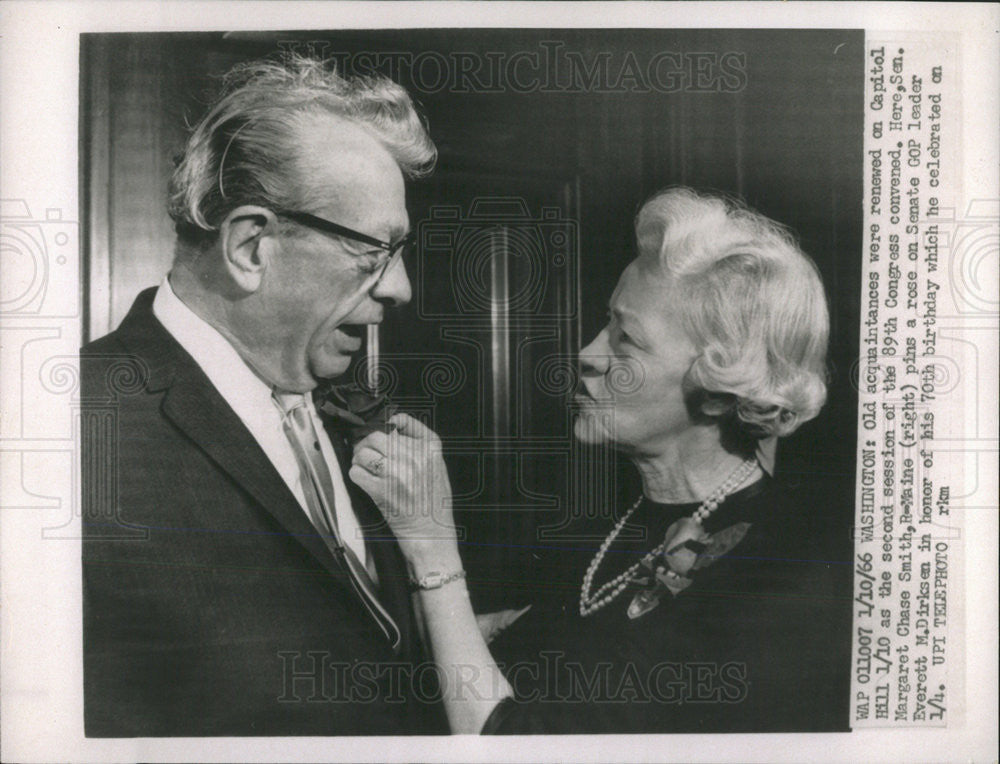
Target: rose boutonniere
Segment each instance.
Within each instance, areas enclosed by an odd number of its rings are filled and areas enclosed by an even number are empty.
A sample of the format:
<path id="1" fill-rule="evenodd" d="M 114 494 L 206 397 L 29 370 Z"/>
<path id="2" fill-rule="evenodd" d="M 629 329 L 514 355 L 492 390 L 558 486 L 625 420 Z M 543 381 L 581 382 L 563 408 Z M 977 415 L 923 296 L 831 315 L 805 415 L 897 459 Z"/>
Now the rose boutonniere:
<path id="1" fill-rule="evenodd" d="M 664 594 L 678 595 L 691 585 L 696 571 L 708 567 L 731 550 L 743 539 L 750 527 L 750 523 L 740 522 L 710 535 L 705 532 L 700 524 L 689 518 L 683 518 L 671 524 L 665 535 L 663 553 L 650 562 L 642 561 L 649 574 L 635 581 L 643 587 L 635 595 L 627 610 L 629 618 L 634 619 L 640 617 L 657 606 Z"/>
<path id="2" fill-rule="evenodd" d="M 335 428 L 344 432 L 352 441 L 356 441 L 377 430 L 389 432 L 396 428 L 387 421 L 398 411 L 385 394 L 375 395 L 357 383 L 336 385 L 330 384 L 318 390 L 315 399 L 317 409 L 329 418 Z"/>

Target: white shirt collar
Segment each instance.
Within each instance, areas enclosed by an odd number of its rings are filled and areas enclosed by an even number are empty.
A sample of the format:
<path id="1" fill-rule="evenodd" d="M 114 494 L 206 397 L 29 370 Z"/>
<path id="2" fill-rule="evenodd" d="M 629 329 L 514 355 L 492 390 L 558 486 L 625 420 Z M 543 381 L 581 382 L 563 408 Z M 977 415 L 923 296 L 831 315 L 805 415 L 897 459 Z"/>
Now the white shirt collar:
<path id="1" fill-rule="evenodd" d="M 193 311 L 176 296 L 166 277 L 154 298 L 153 311 L 155 316 L 193 358 L 228 404 L 256 438 L 262 426 L 268 426 L 269 418 L 261 415 L 275 410 L 270 386 L 256 375 L 222 334 Z"/>
<path id="2" fill-rule="evenodd" d="M 253 371 L 224 336 L 179 299 L 166 277 L 157 292 L 153 304 L 153 313 L 166 329 L 191 356 L 226 402 L 246 427 L 305 511 L 306 499 L 301 482 L 302 476 L 294 453 L 282 428 L 282 414 L 272 396 L 272 388 Z M 322 453 L 330 469 L 335 495 L 335 505 L 342 538 L 363 561 L 368 561 L 367 550 L 337 458 L 310 394 L 305 394 L 304 399 L 315 429 Z"/>

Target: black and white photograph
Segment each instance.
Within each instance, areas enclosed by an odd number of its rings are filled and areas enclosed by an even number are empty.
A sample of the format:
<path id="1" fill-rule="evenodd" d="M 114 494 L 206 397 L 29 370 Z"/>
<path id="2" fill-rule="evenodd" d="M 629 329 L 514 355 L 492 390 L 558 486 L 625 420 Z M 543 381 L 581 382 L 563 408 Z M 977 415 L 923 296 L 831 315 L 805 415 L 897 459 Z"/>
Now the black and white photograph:
<path id="1" fill-rule="evenodd" d="M 84 711 L 88 736 L 811 731 L 847 729 L 850 570 L 855 428 L 850 368 L 857 333 L 862 139 L 862 34 L 849 31 L 490 30 L 85 36 L 81 46 L 91 274 L 86 309 L 115 328 L 82 349 L 82 423 Z"/>
<path id="2" fill-rule="evenodd" d="M 181 4 L 149 3 L 162 14 L 147 27 L 77 21 L 60 67 L 72 63 L 76 101 L 49 95 L 73 145 L 51 147 L 74 177 L 70 196 L 36 200 L 5 176 L 3 202 L 5 380 L 4 461 L 4 587 L 33 554 L 10 544 L 21 533 L 58 558 L 43 596 L 57 598 L 61 659 L 41 672 L 64 729 L 101 760 L 511 760 L 567 758 L 773 760 L 754 740 L 826 762 L 856 759 L 860 736 L 963 733 L 987 751 L 989 734 L 968 697 L 965 609 L 980 596 L 964 587 L 995 514 L 995 415 L 966 419 L 995 389 L 996 197 L 959 195 L 964 154 L 959 92 L 957 48 L 863 23 L 758 23 L 748 2 L 740 25 L 689 15 L 684 23 L 597 21 L 585 4 L 539 4 L 540 20 L 518 19 L 527 4 L 471 3 L 493 12 L 481 20 L 446 3 L 406 4 L 402 21 L 382 3 L 298 4 L 286 23 L 271 3 L 257 22 L 236 3 L 216 3 L 204 25 Z M 34 729 L 11 695 L 31 686 L 5 655 L 4 731 Z M 723 748 L 670 751 L 692 734 Z M 18 742 L 25 761 L 55 744 Z"/>

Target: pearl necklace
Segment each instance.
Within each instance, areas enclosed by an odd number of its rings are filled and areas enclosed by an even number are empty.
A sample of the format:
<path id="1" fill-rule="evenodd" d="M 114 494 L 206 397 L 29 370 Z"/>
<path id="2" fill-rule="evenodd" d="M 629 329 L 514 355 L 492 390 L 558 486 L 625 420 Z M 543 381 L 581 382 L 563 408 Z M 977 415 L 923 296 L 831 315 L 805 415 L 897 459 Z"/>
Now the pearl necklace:
<path id="1" fill-rule="evenodd" d="M 591 593 L 593 579 L 607 551 L 629 519 L 642 502 L 643 496 L 641 495 L 615 526 L 603 542 L 585 573 L 580 593 L 579 610 L 581 616 L 585 617 L 604 607 L 615 599 L 626 589 L 635 573 L 644 565 L 648 565 L 665 550 L 666 542 L 663 542 L 624 572 Z M 740 486 L 750 475 L 757 466 L 756 457 L 751 457 L 740 464 L 715 491 L 710 494 L 691 515 L 691 519 L 700 525 L 715 511 L 728 494 Z"/>

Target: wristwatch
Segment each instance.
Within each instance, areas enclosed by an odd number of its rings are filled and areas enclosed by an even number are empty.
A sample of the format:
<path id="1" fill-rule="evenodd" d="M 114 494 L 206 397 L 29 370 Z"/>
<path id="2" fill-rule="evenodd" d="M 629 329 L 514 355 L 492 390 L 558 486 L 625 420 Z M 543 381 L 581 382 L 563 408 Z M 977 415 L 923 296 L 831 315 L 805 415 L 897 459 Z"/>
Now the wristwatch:
<path id="1" fill-rule="evenodd" d="M 411 578 L 411 586 L 414 591 L 438 589 L 451 582 L 466 578 L 466 571 L 460 570 L 449 574 L 434 571 L 430 572 L 418 579 Z"/>

